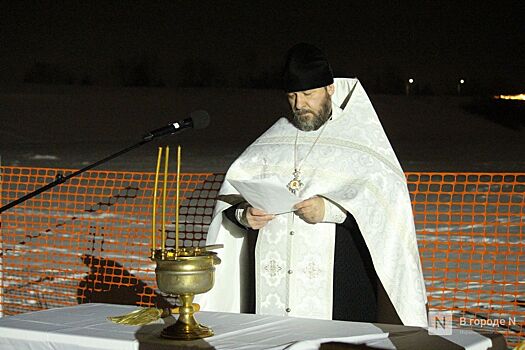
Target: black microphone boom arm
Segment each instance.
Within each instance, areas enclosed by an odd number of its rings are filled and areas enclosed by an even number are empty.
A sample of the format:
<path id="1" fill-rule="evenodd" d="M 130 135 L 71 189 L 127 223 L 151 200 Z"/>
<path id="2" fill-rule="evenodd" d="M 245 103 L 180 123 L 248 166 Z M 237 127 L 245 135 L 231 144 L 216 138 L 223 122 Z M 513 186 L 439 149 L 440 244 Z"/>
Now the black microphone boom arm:
<path id="1" fill-rule="evenodd" d="M 56 179 L 52 182 L 11 202 L 4 206 L 0 207 L 0 214 L 9 209 L 31 198 L 56 186 L 63 183 L 72 178 L 86 171 L 104 163 L 115 158 L 136 148 L 150 141 L 151 140 L 141 140 L 141 141 L 133 145 L 96 162 L 74 172 L 64 177 L 62 174 L 57 174 Z"/>
<path id="2" fill-rule="evenodd" d="M 191 117 L 168 125 L 162 128 L 157 129 L 150 132 L 140 141 L 124 149 L 72 173 L 66 176 L 59 174 L 57 175 L 55 180 L 48 184 L 15 200 L 0 208 L 0 214 L 9 209 L 39 194 L 65 182 L 70 179 L 82 173 L 128 152 L 149 142 L 155 138 L 170 134 L 189 128 L 201 129 L 207 126 L 209 122 L 209 116 L 207 112 L 203 111 L 196 111 L 191 114 Z"/>

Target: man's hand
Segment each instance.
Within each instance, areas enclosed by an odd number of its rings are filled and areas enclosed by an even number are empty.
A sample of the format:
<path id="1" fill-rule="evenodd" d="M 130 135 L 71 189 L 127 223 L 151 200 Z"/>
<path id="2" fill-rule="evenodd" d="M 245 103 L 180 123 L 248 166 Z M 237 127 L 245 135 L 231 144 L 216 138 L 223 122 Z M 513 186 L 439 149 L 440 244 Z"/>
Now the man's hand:
<path id="1" fill-rule="evenodd" d="M 322 221 L 324 217 L 325 209 L 325 204 L 323 198 L 319 197 L 313 197 L 296 204 L 294 207 L 296 209 L 295 214 L 297 215 L 306 222 L 312 224 L 316 224 Z"/>
<path id="2" fill-rule="evenodd" d="M 268 222 L 274 218 L 274 215 L 268 214 L 262 210 L 250 206 L 245 209 L 244 213 L 246 222 L 252 229 L 257 230 L 264 227 Z"/>

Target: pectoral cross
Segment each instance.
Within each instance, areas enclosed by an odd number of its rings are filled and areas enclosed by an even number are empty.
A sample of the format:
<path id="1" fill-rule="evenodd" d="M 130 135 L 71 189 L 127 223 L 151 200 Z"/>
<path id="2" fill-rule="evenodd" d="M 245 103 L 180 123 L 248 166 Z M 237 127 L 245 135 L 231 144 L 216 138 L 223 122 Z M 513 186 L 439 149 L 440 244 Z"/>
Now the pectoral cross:
<path id="1" fill-rule="evenodd" d="M 288 190 L 293 194 L 295 194 L 302 189 L 304 185 L 300 179 L 299 178 L 300 174 L 299 170 L 295 169 L 293 173 L 293 178 L 287 185 Z"/>

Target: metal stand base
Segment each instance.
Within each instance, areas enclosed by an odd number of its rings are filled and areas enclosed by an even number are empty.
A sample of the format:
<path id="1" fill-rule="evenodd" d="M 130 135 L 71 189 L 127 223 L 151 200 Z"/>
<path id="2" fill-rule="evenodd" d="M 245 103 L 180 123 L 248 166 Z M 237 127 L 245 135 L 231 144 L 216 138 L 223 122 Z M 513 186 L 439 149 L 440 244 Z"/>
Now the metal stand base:
<path id="1" fill-rule="evenodd" d="M 213 331 L 209 328 L 205 326 L 199 324 L 198 326 L 189 326 L 181 322 L 176 323 L 163 329 L 161 333 L 161 337 L 169 339 L 180 340 L 192 340 L 204 338 L 209 337 L 214 335 Z"/>

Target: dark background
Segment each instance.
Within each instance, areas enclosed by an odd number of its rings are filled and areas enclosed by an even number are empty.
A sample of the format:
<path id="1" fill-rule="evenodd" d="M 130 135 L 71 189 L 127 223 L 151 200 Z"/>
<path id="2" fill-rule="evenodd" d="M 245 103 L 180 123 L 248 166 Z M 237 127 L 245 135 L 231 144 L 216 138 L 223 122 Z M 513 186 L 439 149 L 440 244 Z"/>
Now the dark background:
<path id="1" fill-rule="evenodd" d="M 279 74 L 284 54 L 289 47 L 300 41 L 313 43 L 325 50 L 337 76 L 358 77 L 371 93 L 401 94 L 405 92 L 405 83 L 408 78 L 416 79 L 414 91 L 420 94 L 457 94 L 458 79 L 466 79 L 462 94 L 513 93 L 525 91 L 525 3 L 520 1 L 207 1 L 1 1 L 0 13 L 0 83 L 29 83 L 128 86 L 193 86 L 271 88 L 279 87 Z"/>
<path id="2" fill-rule="evenodd" d="M 79 168 L 139 141 L 144 133 L 185 117 L 193 110 L 204 109 L 211 114 L 211 125 L 206 129 L 160 139 L 104 165 L 106 169 L 153 171 L 157 145 L 184 145 L 184 171 L 225 171 L 242 150 L 289 109 L 280 86 L 280 73 L 283 59 L 289 47 L 301 41 L 313 43 L 325 51 L 337 76 L 359 78 L 368 93 L 404 169 L 418 171 L 523 171 L 525 167 L 525 103 L 521 101 L 506 102 L 492 99 L 493 94 L 525 93 L 525 1 L 169 1 L 0 1 L 0 161 L 2 165 Z M 407 82 L 410 77 L 415 80 L 407 97 Z M 458 92 L 458 79 L 465 79 L 465 83 Z"/>

